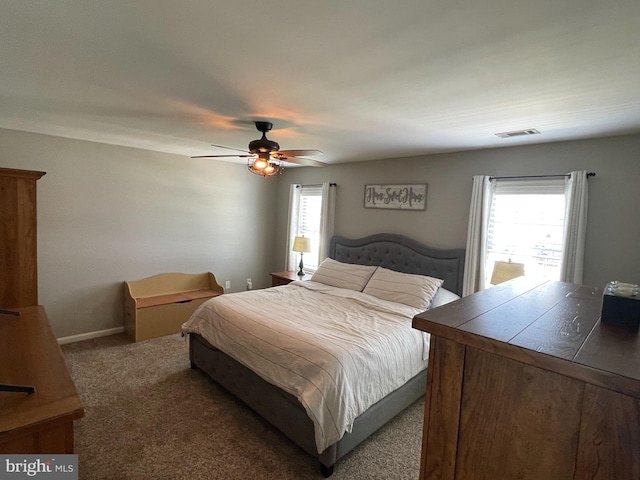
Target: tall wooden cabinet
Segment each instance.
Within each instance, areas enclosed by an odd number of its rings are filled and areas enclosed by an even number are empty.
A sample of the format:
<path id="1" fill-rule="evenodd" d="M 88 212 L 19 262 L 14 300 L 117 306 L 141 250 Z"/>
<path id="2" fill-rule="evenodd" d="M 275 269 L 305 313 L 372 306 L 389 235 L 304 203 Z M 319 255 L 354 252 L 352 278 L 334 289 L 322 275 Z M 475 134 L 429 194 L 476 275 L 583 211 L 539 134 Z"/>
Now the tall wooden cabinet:
<path id="1" fill-rule="evenodd" d="M 45 172 L 0 168 L 0 310 L 0 371 L 0 454 L 69 454 L 74 452 L 74 437 L 73 422 L 84 415 L 83 405 L 67 369 L 64 359 L 43 307 L 38 305 L 36 183 Z M 15 391 L 16 386 L 34 387 L 35 392 Z"/>
<path id="2" fill-rule="evenodd" d="M 46 172 L 0 168 L 0 308 L 10 308 L 38 305 L 37 248 L 36 183 Z"/>

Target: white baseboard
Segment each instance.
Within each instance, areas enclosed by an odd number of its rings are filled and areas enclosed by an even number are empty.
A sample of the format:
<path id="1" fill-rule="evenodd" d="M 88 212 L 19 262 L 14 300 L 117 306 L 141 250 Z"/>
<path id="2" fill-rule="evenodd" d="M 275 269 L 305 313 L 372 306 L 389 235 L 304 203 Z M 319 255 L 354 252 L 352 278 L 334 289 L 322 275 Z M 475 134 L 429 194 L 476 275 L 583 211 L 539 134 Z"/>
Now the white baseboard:
<path id="1" fill-rule="evenodd" d="M 124 333 L 124 327 L 118 327 L 114 328 L 86 333 L 64 337 L 63 337 L 57 339 L 60 345 L 82 341 L 116 334 Z"/>

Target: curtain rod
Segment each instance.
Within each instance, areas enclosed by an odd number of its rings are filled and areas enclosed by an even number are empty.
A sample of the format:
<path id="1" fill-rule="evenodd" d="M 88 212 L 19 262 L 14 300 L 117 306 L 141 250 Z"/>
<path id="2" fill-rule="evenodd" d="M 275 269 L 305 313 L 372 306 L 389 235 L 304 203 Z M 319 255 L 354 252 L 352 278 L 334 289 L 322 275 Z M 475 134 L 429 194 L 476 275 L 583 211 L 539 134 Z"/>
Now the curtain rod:
<path id="1" fill-rule="evenodd" d="M 533 178 L 543 178 L 566 177 L 570 177 L 570 174 L 559 174 L 555 175 L 543 175 L 521 176 L 507 176 L 493 177 L 489 177 L 489 181 L 500 179 L 510 179 Z M 585 175 L 588 178 L 596 176 L 596 172 L 589 172 Z"/>
<path id="2" fill-rule="evenodd" d="M 297 183 L 296 188 L 299 188 L 303 186 L 310 187 L 316 187 L 324 185 L 322 184 L 306 184 L 302 185 L 298 184 Z M 330 188 L 331 187 L 334 187 L 338 185 L 335 183 L 329 183 Z"/>

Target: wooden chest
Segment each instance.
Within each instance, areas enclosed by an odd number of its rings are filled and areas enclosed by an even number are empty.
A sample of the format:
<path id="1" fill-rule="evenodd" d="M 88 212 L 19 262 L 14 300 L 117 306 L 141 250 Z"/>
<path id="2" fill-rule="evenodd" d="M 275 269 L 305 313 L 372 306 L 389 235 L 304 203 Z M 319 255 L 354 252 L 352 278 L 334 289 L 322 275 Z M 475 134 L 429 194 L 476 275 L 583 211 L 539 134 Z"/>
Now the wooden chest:
<path id="1" fill-rule="evenodd" d="M 140 280 L 124 282 L 124 319 L 125 331 L 132 340 L 136 342 L 179 332 L 183 323 L 187 321 L 190 316 L 198 306 L 207 300 L 223 293 L 223 289 L 217 282 L 214 275 L 210 273 L 187 274 L 183 273 L 166 273 Z"/>

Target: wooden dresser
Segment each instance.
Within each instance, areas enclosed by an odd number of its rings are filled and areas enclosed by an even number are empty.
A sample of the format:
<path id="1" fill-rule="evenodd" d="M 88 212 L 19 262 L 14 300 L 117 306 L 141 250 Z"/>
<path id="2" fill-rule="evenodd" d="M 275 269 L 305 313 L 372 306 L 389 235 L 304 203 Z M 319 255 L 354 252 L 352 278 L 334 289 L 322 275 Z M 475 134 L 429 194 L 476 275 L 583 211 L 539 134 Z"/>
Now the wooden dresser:
<path id="1" fill-rule="evenodd" d="M 599 320 L 602 302 L 602 289 L 558 282 L 537 283 L 522 277 L 415 316 L 413 327 L 431 334 L 420 479 L 471 479 L 638 480 L 640 476 L 640 333 L 602 324 Z"/>
<path id="2" fill-rule="evenodd" d="M 33 394 L 0 391 L 0 454 L 73 453 L 74 445 L 73 421 L 82 417 L 84 412 L 82 403 L 67 369 L 62 353 L 42 306 L 17 308 L 20 316 L 0 315 L 0 383 L 36 387 Z"/>

